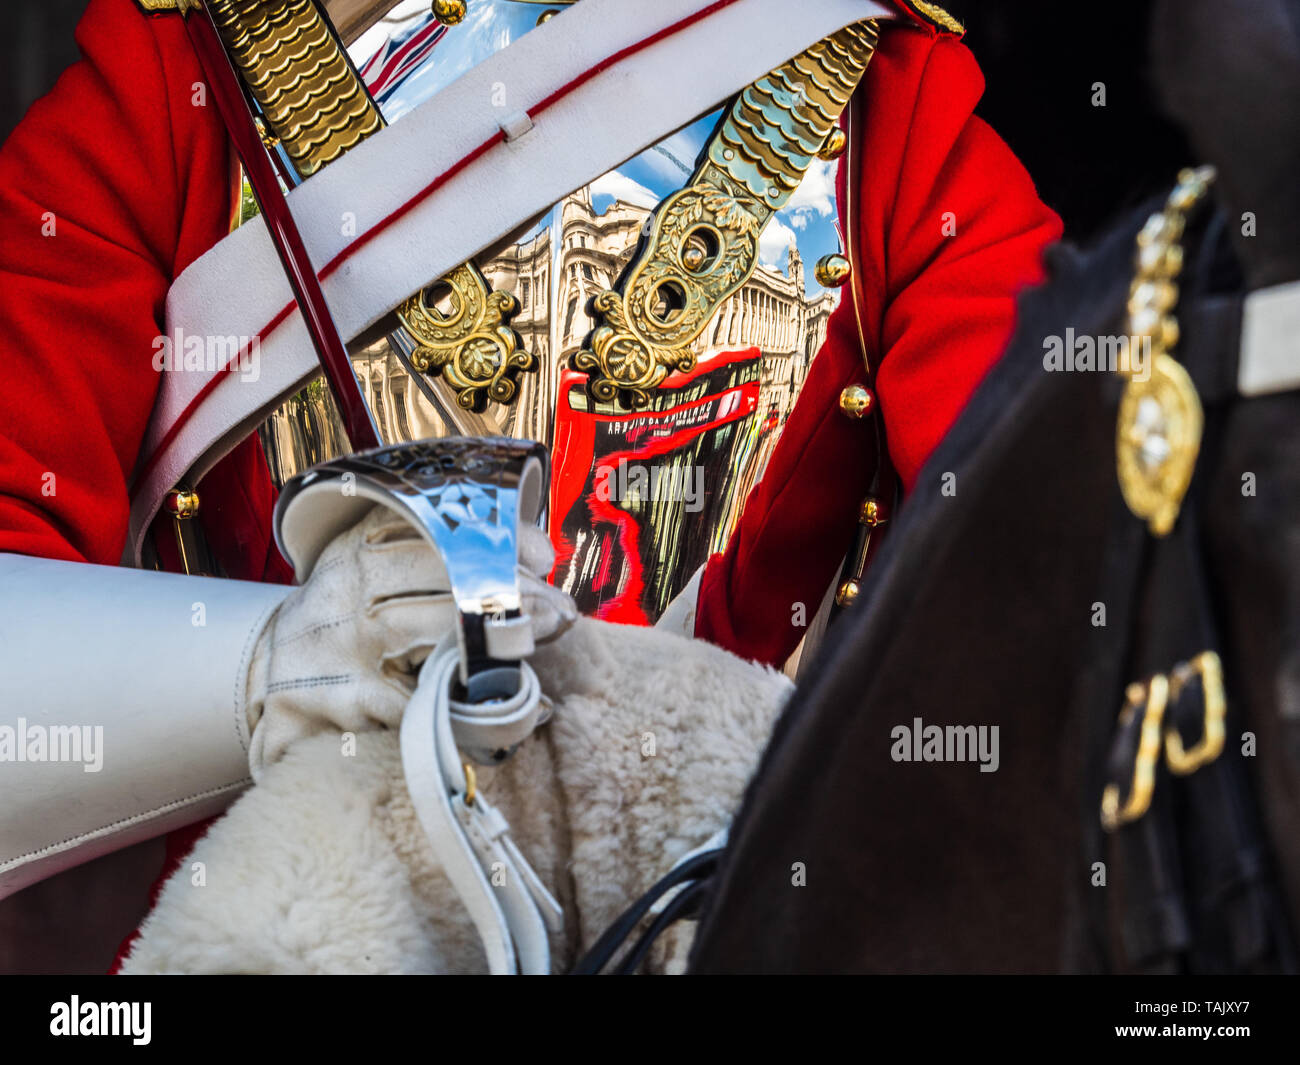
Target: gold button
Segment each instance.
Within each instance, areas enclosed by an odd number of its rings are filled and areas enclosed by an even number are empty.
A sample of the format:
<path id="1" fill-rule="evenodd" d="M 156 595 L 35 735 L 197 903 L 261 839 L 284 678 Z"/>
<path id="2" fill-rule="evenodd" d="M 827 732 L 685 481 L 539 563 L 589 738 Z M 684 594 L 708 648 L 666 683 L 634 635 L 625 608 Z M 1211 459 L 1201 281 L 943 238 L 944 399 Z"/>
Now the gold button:
<path id="1" fill-rule="evenodd" d="M 859 518 L 860 524 L 871 527 L 879 526 L 887 521 L 887 513 L 883 502 L 873 497 L 869 497 L 860 505 Z"/>
<path id="2" fill-rule="evenodd" d="M 832 288 L 840 287 L 848 280 L 851 270 L 849 262 L 843 255 L 835 253 L 824 256 L 818 260 L 814 269 L 814 275 L 816 279 L 823 287 Z"/>
<path id="3" fill-rule="evenodd" d="M 548 21 L 559 13 L 558 9 L 549 9 L 545 11 L 538 17 L 536 25 L 539 26 Z"/>
<path id="4" fill-rule="evenodd" d="M 856 599 L 860 592 L 860 582 L 855 579 L 850 579 L 841 583 L 836 593 L 836 603 L 842 607 L 850 606 Z"/>
<path id="5" fill-rule="evenodd" d="M 447 25 L 456 25 L 465 18 L 467 7 L 465 0 L 433 0 L 432 7 L 432 14 L 441 22 Z"/>
<path id="6" fill-rule="evenodd" d="M 179 520 L 187 520 L 194 517 L 200 510 L 200 499 L 198 493 L 192 490 L 184 489 L 174 489 L 165 496 L 164 505 L 166 510 Z"/>
<path id="7" fill-rule="evenodd" d="M 847 145 L 847 136 L 844 130 L 838 126 L 833 128 L 826 138 L 822 146 L 817 150 L 817 155 L 824 160 L 833 160 L 842 155 Z"/>
<path id="8" fill-rule="evenodd" d="M 267 149 L 272 150 L 276 148 L 280 143 L 280 139 L 272 132 L 268 128 L 262 118 L 254 117 L 254 124 L 260 138 Z"/>
<path id="9" fill-rule="evenodd" d="M 871 413 L 875 404 L 875 397 L 870 390 L 861 385 L 850 385 L 843 389 L 839 398 L 839 406 L 842 412 L 847 416 L 854 419 L 861 419 Z"/>

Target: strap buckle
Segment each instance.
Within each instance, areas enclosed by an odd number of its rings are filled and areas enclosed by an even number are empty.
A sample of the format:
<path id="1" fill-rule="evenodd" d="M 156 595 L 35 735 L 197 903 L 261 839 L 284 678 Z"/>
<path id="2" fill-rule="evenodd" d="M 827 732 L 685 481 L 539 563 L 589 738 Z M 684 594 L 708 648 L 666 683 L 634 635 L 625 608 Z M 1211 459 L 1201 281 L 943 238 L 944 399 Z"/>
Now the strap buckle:
<path id="1" fill-rule="evenodd" d="M 1188 684 L 1199 676 L 1202 688 L 1202 698 L 1204 709 L 1201 739 L 1188 750 L 1184 748 L 1181 734 L 1174 723 L 1168 724 L 1165 731 L 1166 762 L 1173 775 L 1186 776 L 1217 759 L 1224 749 L 1226 734 L 1226 702 L 1222 666 L 1219 656 L 1214 651 L 1206 651 L 1175 668 L 1170 677 L 1170 699 L 1176 702 Z"/>
<path id="2" fill-rule="evenodd" d="M 1217 759 L 1224 749 L 1226 737 L 1226 697 L 1221 660 L 1216 652 L 1208 650 L 1177 666 L 1167 674 L 1156 674 L 1147 681 L 1129 684 L 1119 720 L 1114 750 L 1122 750 L 1130 742 L 1134 727 L 1141 727 L 1126 799 L 1115 779 L 1104 788 L 1101 804 L 1101 823 L 1108 833 L 1139 819 L 1150 809 L 1162 748 L 1169 771 L 1176 776 L 1187 776 Z M 1202 691 L 1202 737 L 1188 750 L 1174 717 L 1190 685 L 1199 678 Z M 1143 715 L 1139 726 L 1135 720 L 1140 709 Z"/>
<path id="3" fill-rule="evenodd" d="M 1101 808 L 1101 823 L 1108 833 L 1141 818 L 1149 810 L 1155 786 L 1155 774 L 1162 745 L 1161 727 L 1169 696 L 1169 679 L 1163 674 L 1156 674 L 1145 683 L 1134 682 L 1126 690 L 1126 700 L 1119 719 L 1121 735 L 1129 730 L 1139 709 L 1145 706 L 1133 772 L 1126 799 L 1122 803 L 1119 785 L 1113 782 L 1108 784 L 1103 793 Z"/>

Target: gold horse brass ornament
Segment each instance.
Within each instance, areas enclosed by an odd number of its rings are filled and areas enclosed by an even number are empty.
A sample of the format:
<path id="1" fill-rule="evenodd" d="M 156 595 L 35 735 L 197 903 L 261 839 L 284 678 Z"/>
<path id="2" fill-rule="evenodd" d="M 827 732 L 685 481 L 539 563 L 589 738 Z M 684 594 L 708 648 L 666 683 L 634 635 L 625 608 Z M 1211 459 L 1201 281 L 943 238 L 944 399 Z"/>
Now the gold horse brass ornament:
<path id="1" fill-rule="evenodd" d="M 508 405 L 516 398 L 519 373 L 534 372 L 540 367 L 536 355 L 523 348 L 521 336 L 508 324 L 520 305 L 510 293 L 490 290 L 485 278 L 478 269 L 465 263 L 440 281 L 409 298 L 397 311 L 398 318 L 420 345 L 410 356 L 411 364 L 422 373 L 440 374 L 457 392 L 457 403 L 465 409 L 478 412 L 485 410 L 489 400 Z M 441 291 L 450 305 L 445 313 L 429 301 Z"/>
<path id="2" fill-rule="evenodd" d="M 1172 530 L 1191 481 L 1201 437 L 1203 417 L 1198 395 L 1185 369 L 1172 357 L 1162 354 L 1153 358 L 1150 378 L 1146 382 L 1130 381 L 1121 398 L 1117 447 L 1118 474 L 1125 501 L 1134 515 L 1147 521 L 1151 534 L 1164 537 Z"/>
<path id="3" fill-rule="evenodd" d="M 616 287 L 596 294 L 591 304 L 599 322 L 586 347 L 573 356 L 573 367 L 590 375 L 589 389 L 595 400 L 642 408 L 650 402 L 650 393 L 670 372 L 692 370 L 697 358 L 692 346 L 720 305 L 749 279 L 757 264 L 760 233 L 770 218 L 788 201 L 814 159 L 838 130 L 838 119 L 866 69 L 878 39 L 874 22 L 866 19 L 827 37 L 744 89 L 720 122 L 688 184 L 658 205 L 643 245 Z"/>
<path id="4" fill-rule="evenodd" d="M 1183 171 L 1164 208 L 1150 217 L 1137 238 L 1137 268 L 1128 304 L 1130 334 L 1150 340 L 1149 376 L 1143 381 L 1131 372 L 1120 400 L 1116 436 L 1117 474 L 1124 499 L 1133 515 L 1146 521 L 1152 536 L 1163 537 L 1172 531 L 1193 476 L 1203 428 L 1203 413 L 1198 393 L 1186 369 L 1170 354 L 1178 339 L 1178 326 L 1173 314 L 1179 292 L 1176 281 L 1182 269 L 1183 251 L 1180 242 L 1189 212 L 1204 199 L 1215 174 L 1211 167 Z"/>

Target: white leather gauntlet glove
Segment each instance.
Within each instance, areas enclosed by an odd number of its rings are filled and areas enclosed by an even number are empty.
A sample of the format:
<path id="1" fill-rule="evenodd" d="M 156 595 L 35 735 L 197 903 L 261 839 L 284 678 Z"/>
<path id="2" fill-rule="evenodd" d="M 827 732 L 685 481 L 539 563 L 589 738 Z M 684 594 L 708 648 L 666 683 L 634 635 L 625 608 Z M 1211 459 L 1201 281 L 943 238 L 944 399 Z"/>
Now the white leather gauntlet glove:
<path id="1" fill-rule="evenodd" d="M 279 607 L 256 644 L 248 675 L 247 704 L 251 731 L 250 767 L 254 780 L 295 741 L 328 729 L 350 732 L 398 724 L 415 685 L 419 668 L 437 642 L 455 629 L 456 611 L 447 574 L 439 555 L 406 519 L 385 506 L 377 506 L 325 548 L 305 584 L 293 591 Z M 521 607 L 531 620 L 534 642 L 544 642 L 564 631 L 578 616 L 572 598 L 545 582 L 555 555 L 546 534 L 530 524 L 519 531 Z"/>

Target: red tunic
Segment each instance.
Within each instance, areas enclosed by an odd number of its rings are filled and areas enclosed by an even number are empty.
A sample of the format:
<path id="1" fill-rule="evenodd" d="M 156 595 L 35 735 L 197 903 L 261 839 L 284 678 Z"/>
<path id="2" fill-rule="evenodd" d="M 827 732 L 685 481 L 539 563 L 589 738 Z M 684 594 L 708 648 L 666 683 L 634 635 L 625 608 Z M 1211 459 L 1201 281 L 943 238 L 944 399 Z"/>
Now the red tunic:
<path id="1" fill-rule="evenodd" d="M 115 565 L 121 559 L 127 534 L 129 481 L 159 385 L 153 340 L 163 332 L 164 301 L 173 278 L 230 231 L 235 169 L 227 137 L 210 99 L 196 95 L 204 80 L 179 16 L 145 18 L 130 0 L 92 0 L 75 36 L 85 57 L 66 72 L 49 95 L 35 103 L 0 151 L 0 325 L 4 348 L 0 371 L 0 551 Z M 272 545 L 270 515 L 274 497 L 261 450 L 251 438 L 204 480 L 205 520 L 218 559 L 233 577 L 287 579 L 288 572 Z"/>

